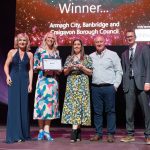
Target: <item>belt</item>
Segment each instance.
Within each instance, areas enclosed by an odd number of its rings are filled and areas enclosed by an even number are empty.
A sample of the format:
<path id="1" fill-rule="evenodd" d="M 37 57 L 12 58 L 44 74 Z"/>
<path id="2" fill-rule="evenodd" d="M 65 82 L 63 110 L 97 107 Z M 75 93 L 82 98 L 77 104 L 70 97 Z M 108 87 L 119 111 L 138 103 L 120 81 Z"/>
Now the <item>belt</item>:
<path id="1" fill-rule="evenodd" d="M 134 76 L 131 76 L 128 78 L 133 79 L 134 79 Z"/>
<path id="2" fill-rule="evenodd" d="M 69 74 L 72 75 L 80 75 L 84 73 L 81 71 L 73 71 Z"/>
<path id="3" fill-rule="evenodd" d="M 102 84 L 92 84 L 92 86 L 97 87 L 103 87 L 108 86 L 112 86 L 114 84 L 104 83 Z"/>

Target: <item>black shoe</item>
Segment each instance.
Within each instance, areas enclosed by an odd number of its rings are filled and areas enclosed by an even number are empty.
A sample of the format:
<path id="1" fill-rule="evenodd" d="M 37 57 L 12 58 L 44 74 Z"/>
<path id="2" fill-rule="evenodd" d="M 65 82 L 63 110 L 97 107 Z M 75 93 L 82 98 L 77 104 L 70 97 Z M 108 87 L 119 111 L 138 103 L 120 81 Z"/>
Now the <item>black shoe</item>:
<path id="1" fill-rule="evenodd" d="M 77 130 L 77 141 L 81 141 L 81 129 L 79 127 Z"/>
<path id="2" fill-rule="evenodd" d="M 72 129 L 70 142 L 73 143 L 77 141 L 77 129 Z"/>

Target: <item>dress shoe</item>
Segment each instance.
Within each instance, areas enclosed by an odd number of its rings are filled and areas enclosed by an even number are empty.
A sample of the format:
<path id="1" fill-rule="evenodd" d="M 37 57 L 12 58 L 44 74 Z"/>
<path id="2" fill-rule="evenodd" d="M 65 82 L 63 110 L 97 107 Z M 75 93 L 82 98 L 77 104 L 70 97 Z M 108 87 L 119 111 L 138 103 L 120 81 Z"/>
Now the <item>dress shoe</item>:
<path id="1" fill-rule="evenodd" d="M 109 143 L 113 143 L 115 140 L 114 135 L 108 135 L 107 138 L 107 142 Z"/>
<path id="2" fill-rule="evenodd" d="M 145 139 L 146 144 L 150 145 L 150 137 L 146 138 Z"/>
<path id="3" fill-rule="evenodd" d="M 135 141 L 135 140 L 134 136 L 128 135 L 126 136 L 120 139 L 122 140 L 119 141 L 124 142 L 131 142 Z"/>
<path id="4" fill-rule="evenodd" d="M 96 135 L 94 135 L 91 139 L 90 137 L 90 141 L 97 141 L 102 140 L 102 136 Z"/>

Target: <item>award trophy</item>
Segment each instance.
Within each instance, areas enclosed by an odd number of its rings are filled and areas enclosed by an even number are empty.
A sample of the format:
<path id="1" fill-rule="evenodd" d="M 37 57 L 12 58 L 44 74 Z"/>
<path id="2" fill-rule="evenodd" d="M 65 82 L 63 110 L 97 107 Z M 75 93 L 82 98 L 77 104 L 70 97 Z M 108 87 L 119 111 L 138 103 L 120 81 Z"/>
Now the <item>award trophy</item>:
<path id="1" fill-rule="evenodd" d="M 81 62 L 79 58 L 78 59 L 74 59 L 74 56 L 72 56 L 72 58 L 70 60 L 70 64 L 74 65 L 73 66 L 71 70 L 73 74 L 77 74 L 81 72 L 80 71 L 78 67 L 76 67 L 77 64 L 81 64 Z"/>
<path id="2" fill-rule="evenodd" d="M 80 61 L 78 59 L 77 61 L 73 61 L 72 63 L 74 66 L 73 66 L 72 70 L 75 70 L 76 71 L 80 69 L 76 67 L 75 65 L 80 64 Z"/>

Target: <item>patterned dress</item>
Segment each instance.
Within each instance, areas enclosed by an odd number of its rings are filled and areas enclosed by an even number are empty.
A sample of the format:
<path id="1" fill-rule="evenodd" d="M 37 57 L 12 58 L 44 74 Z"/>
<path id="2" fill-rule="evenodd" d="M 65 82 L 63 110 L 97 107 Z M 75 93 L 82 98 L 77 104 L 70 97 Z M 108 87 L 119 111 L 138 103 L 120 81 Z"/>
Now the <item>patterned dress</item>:
<path id="1" fill-rule="evenodd" d="M 45 75 L 45 72 L 41 70 L 40 70 L 38 74 L 38 78 L 37 81 L 35 94 L 34 109 L 34 113 L 33 118 L 35 119 L 48 120 L 55 119 L 60 117 L 60 114 L 58 108 L 58 83 L 56 79 L 56 75 Z M 34 69 L 41 63 L 43 58 L 59 58 L 59 53 L 60 52 L 56 51 L 52 54 L 51 55 L 47 53 L 47 51 L 41 48 L 38 48 L 34 55 Z"/>
<path id="2" fill-rule="evenodd" d="M 67 78 L 67 83 L 65 97 L 62 116 L 61 122 L 65 124 L 81 125 L 91 125 L 91 120 L 90 101 L 90 97 L 89 84 L 89 80 L 88 76 L 83 73 L 79 74 L 69 74 Z M 84 58 L 83 65 L 90 69 L 92 69 L 92 61 L 90 57 L 86 55 Z M 65 63 L 64 68 L 68 66 L 71 58 L 71 56 L 68 56 Z"/>

